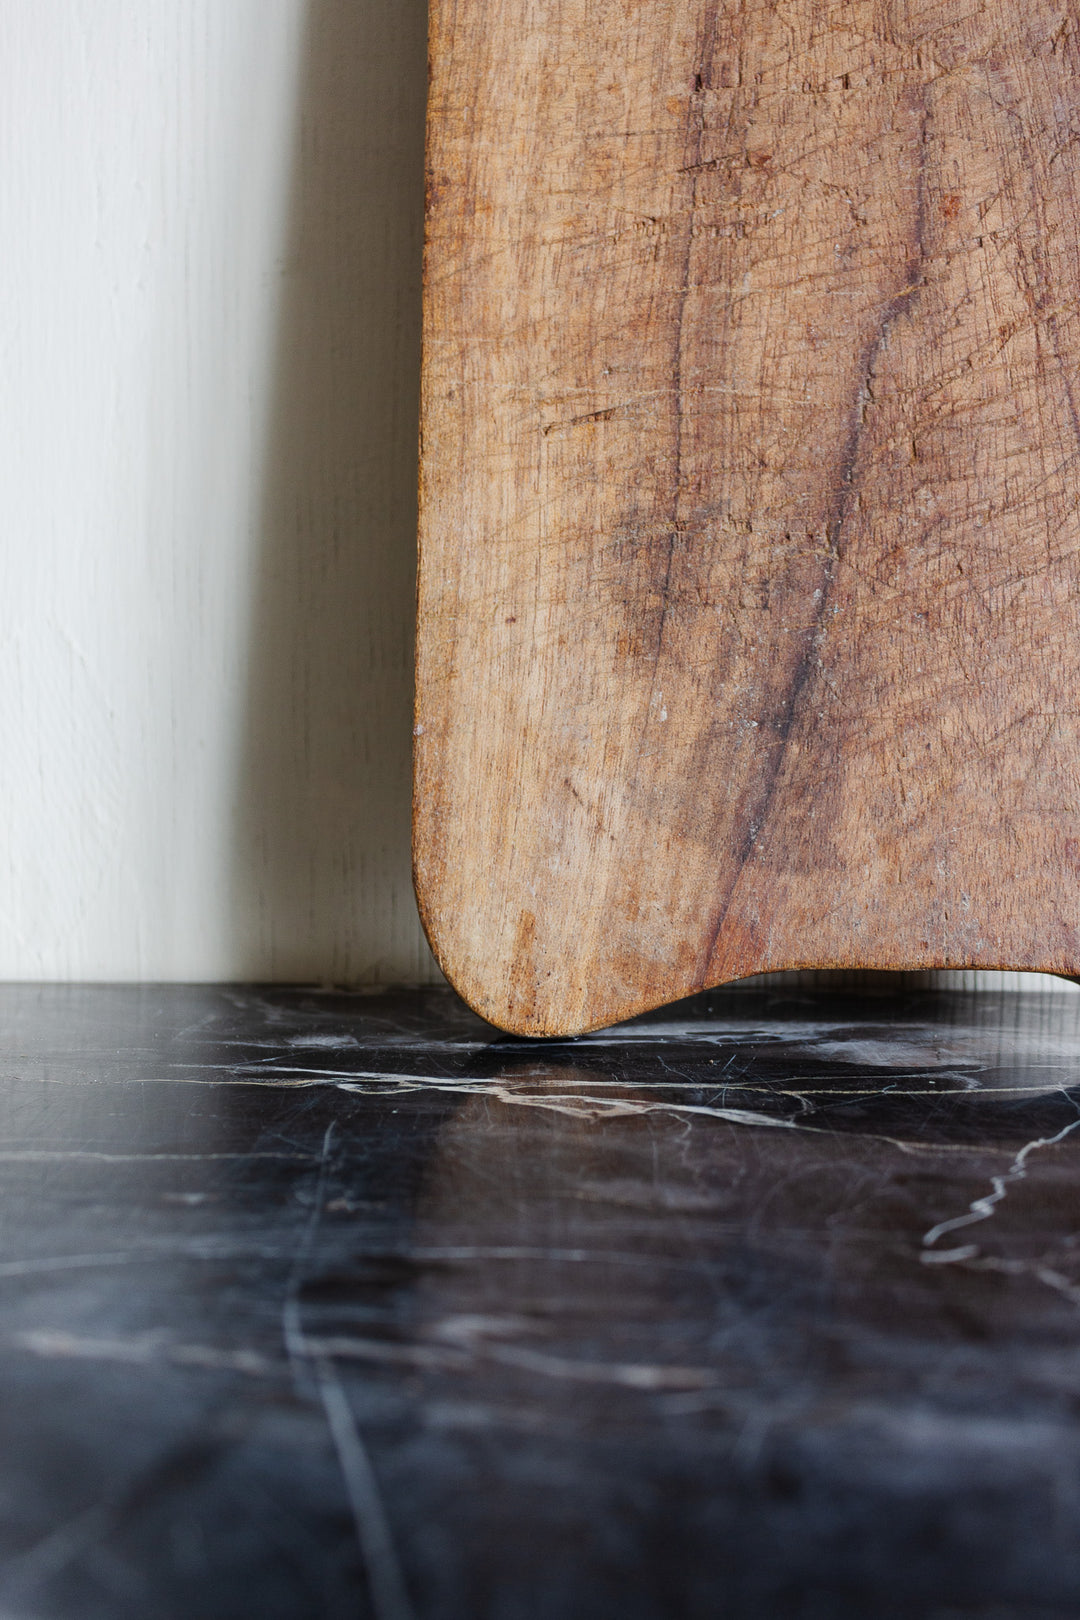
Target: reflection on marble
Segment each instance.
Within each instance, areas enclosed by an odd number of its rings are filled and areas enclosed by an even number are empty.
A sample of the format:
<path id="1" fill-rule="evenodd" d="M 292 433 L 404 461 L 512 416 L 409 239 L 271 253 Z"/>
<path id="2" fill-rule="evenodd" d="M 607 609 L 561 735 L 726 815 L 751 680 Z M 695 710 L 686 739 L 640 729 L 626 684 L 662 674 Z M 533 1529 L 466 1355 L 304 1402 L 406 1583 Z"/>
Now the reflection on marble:
<path id="1" fill-rule="evenodd" d="M 387 1620 L 654 1620 L 658 1617 L 1062 1617 L 1080 1614 L 1080 1000 L 1069 992 L 848 998 L 804 991 L 717 992 L 615 1030 L 556 1044 L 500 1038 L 445 991 L 349 996 L 298 991 L 4 987 L 0 1101 L 0 1616 L 2 1620 L 358 1616 Z"/>

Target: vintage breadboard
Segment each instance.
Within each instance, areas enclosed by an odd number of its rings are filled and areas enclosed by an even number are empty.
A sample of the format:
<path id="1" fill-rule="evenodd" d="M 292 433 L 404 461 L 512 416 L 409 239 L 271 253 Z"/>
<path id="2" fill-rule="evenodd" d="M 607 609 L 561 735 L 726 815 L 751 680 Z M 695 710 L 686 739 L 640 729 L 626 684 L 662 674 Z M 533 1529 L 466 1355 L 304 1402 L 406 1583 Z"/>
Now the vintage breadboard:
<path id="1" fill-rule="evenodd" d="M 1080 5 L 1031 0 L 432 0 L 414 857 L 421 914 L 440 963 L 466 999 L 497 1026 L 538 1035 L 579 1032 L 745 974 L 790 967 L 1000 967 L 1080 972 Z"/>

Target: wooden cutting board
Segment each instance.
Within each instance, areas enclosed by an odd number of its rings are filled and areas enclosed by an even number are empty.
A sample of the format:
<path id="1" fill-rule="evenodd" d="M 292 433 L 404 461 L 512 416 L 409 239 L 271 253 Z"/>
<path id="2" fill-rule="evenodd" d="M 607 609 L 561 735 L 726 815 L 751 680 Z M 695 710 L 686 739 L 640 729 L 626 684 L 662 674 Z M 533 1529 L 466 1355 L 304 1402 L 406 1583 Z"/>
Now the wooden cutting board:
<path id="1" fill-rule="evenodd" d="M 742 975 L 790 967 L 1003 967 L 1080 972 L 1080 4 L 1033 0 L 432 0 L 414 862 L 422 916 L 440 964 L 468 1002 L 500 1027 L 533 1035 L 578 1032 Z"/>

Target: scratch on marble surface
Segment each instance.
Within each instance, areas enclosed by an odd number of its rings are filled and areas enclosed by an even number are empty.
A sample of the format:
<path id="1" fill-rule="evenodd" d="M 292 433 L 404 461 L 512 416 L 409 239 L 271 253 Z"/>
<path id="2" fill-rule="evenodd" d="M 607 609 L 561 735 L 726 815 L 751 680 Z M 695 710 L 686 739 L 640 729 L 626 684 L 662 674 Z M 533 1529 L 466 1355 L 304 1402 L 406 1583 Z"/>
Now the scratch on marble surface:
<path id="1" fill-rule="evenodd" d="M 324 1133 L 318 1162 L 319 1170 L 311 1210 L 300 1238 L 286 1284 L 282 1307 L 282 1335 L 285 1348 L 292 1369 L 297 1393 L 301 1398 L 312 1391 L 312 1373 L 302 1327 L 300 1297 L 304 1274 L 312 1252 L 317 1231 L 323 1212 L 331 1149 L 337 1122 L 331 1121 Z"/>
<path id="2" fill-rule="evenodd" d="M 336 1446 L 345 1434 L 344 1421 L 334 1389 L 342 1390 L 334 1362 L 339 1360 L 456 1373 L 476 1372 L 485 1361 L 512 1367 L 543 1378 L 590 1384 L 608 1384 L 641 1391 L 690 1392 L 715 1387 L 719 1377 L 712 1368 L 660 1363 L 613 1362 L 561 1355 L 497 1341 L 480 1332 L 463 1344 L 428 1344 L 340 1335 L 322 1337 L 304 1336 L 302 1354 L 315 1371 L 319 1397 L 326 1408 L 328 1391 L 333 1411 L 328 1413 Z M 103 1362 L 139 1366 L 167 1364 L 209 1371 L 237 1372 L 255 1378 L 280 1377 L 291 1367 L 291 1358 L 276 1360 L 249 1349 L 176 1342 L 160 1329 L 129 1336 L 100 1337 L 50 1329 L 30 1329 L 9 1334 L 7 1343 L 43 1359 Z M 361 1441 L 358 1432 L 345 1444 L 342 1465 L 353 1469 Z M 382 1515 L 372 1505 L 378 1495 L 366 1488 L 361 1493 L 365 1514 Z M 374 1541 L 383 1545 L 383 1530 L 376 1524 Z M 356 1495 L 350 1484 L 350 1500 Z"/>
<path id="3" fill-rule="evenodd" d="M 768 1114 L 756 1110 L 621 1097 L 612 1099 L 587 1095 L 594 1088 L 591 1078 L 581 1090 L 567 1093 L 543 1092 L 516 1089 L 494 1080 L 469 1080 L 373 1073 L 336 1078 L 336 1090 L 363 1095 L 382 1085 L 387 1096 L 434 1089 L 497 1101 L 512 1106 L 545 1110 L 580 1119 L 599 1120 L 658 1114 L 684 1118 L 703 1117 L 746 1127 L 790 1130 L 835 1139 L 837 1134 L 829 1125 L 808 1125 L 804 1116 L 788 1117 Z M 969 1154 L 982 1157 L 1011 1150 L 978 1144 L 906 1141 L 889 1134 L 861 1131 L 859 1139 L 883 1142 L 909 1155 L 934 1156 Z M 601 1082 L 597 1085 L 618 1085 L 621 1089 L 652 1090 L 653 1083 L 633 1081 Z M 804 1093 L 781 1092 L 762 1086 L 762 1094 L 787 1096 L 802 1100 Z M 687 1082 L 660 1082 L 664 1085 L 687 1087 Z M 942 1096 L 937 1089 L 929 1095 Z M 854 1094 L 866 1095 L 864 1088 Z"/>
<path id="4" fill-rule="evenodd" d="M 0 1279 L 29 1277 L 80 1269 L 91 1269 L 136 1263 L 149 1259 L 159 1259 L 158 1255 L 139 1255 L 126 1252 L 114 1252 L 64 1256 L 48 1256 L 36 1259 L 25 1259 L 0 1263 Z"/>
<path id="5" fill-rule="evenodd" d="M 877 1097 L 886 1095 L 941 1097 L 971 1094 L 984 1088 L 970 1082 L 949 1087 L 938 1084 L 911 1086 L 902 1083 L 908 1077 L 902 1073 L 892 1075 L 893 1084 L 887 1087 L 863 1086 L 845 1087 L 829 1082 L 816 1086 L 802 1081 L 797 1091 L 769 1080 L 739 1077 L 716 1088 L 771 1097 L 785 1097 L 801 1102 L 808 1096 L 845 1097 Z M 376 1071 L 293 1069 L 267 1072 L 308 1077 L 308 1083 L 327 1083 L 345 1089 L 352 1083 L 359 1089 L 371 1085 L 401 1086 L 402 1091 L 469 1088 L 478 1094 L 502 1097 L 498 1079 L 475 1079 Z M 713 1076 L 680 1077 L 667 1080 L 613 1079 L 596 1076 L 583 1083 L 590 1091 L 629 1086 L 648 1091 L 708 1089 L 713 1085 Z M 993 1086 L 992 1095 L 1029 1095 L 1034 1088 L 1027 1086 Z M 247 1073 L 241 1077 L 243 1083 L 266 1084 L 265 1078 L 251 1079 Z M 559 1070 L 555 1066 L 539 1071 L 537 1076 L 546 1078 Z M 294 1080 L 283 1082 L 284 1086 L 301 1084 Z M 919 1070 L 916 1077 L 924 1079 L 924 1071 Z M 1056 1089 L 1042 1086 L 1039 1091 Z M 528 1079 L 523 1073 L 515 1078 Z"/>
<path id="6" fill-rule="evenodd" d="M 589 1091 L 630 1087 L 648 1091 L 708 1089 L 716 1082 L 718 1089 L 803 1101 L 807 1096 L 844 1097 L 878 1097 L 887 1093 L 907 1097 L 945 1097 L 987 1091 L 996 1096 L 1042 1094 L 1061 1090 L 1061 1086 L 1002 1085 L 982 1086 L 974 1073 L 961 1076 L 941 1070 L 941 1080 L 960 1079 L 961 1083 L 949 1086 L 938 1083 L 907 1085 L 908 1078 L 925 1081 L 925 1067 L 910 1072 L 892 1070 L 888 1087 L 870 1085 L 842 1086 L 829 1079 L 818 1083 L 801 1080 L 797 1090 L 770 1079 L 750 1078 L 741 1072 L 735 1080 L 721 1081 L 726 1069 L 713 1076 L 705 1074 L 661 1080 L 607 1078 L 598 1074 L 582 1083 Z M 366 1071 L 261 1064 L 257 1066 L 229 1066 L 226 1079 L 215 1083 L 298 1089 L 323 1085 L 339 1088 L 397 1087 L 403 1092 L 436 1089 L 468 1092 L 514 1102 L 516 1096 L 505 1096 L 497 1078 L 473 1078 L 376 1070 Z M 220 1066 L 184 1064 L 177 1067 L 205 1070 L 221 1076 Z M 559 1072 L 559 1065 L 551 1064 L 539 1069 L 536 1076 L 546 1078 Z M 140 1083 L 169 1084 L 168 1079 L 144 1080 Z M 520 1072 L 514 1079 L 526 1080 L 528 1075 Z M 175 1083 L 206 1083 L 179 1080 Z"/>
<path id="7" fill-rule="evenodd" d="M 165 1361 L 178 1365 L 216 1371 L 234 1371 L 256 1377 L 265 1377 L 281 1370 L 272 1360 L 248 1349 L 226 1349 L 208 1345 L 171 1342 L 160 1330 L 129 1336 L 97 1337 L 50 1329 L 16 1331 L 7 1338 L 10 1344 L 45 1359 L 103 1361 L 145 1366 Z"/>
<path id="8" fill-rule="evenodd" d="M 279 1260 L 285 1257 L 279 1244 L 264 1241 L 248 1243 L 192 1242 L 181 1243 L 149 1241 L 144 1248 L 115 1252 L 89 1252 L 84 1254 L 32 1257 L 0 1263 L 0 1279 L 27 1278 L 72 1270 L 109 1268 L 119 1266 L 159 1265 L 166 1260 L 204 1264 L 231 1263 L 242 1260 Z"/>
<path id="9" fill-rule="evenodd" d="M 4 1580 L 5 1594 L 10 1600 L 54 1577 L 104 1538 L 115 1518 L 115 1509 L 110 1503 L 98 1503 L 58 1526 L 22 1552 L 4 1560 Z M 0 1620 L 16 1620 L 6 1609 L 0 1615 Z"/>
<path id="10" fill-rule="evenodd" d="M 928 1230 L 923 1236 L 922 1243 L 925 1250 L 929 1250 L 944 1235 L 991 1218 L 999 1204 L 1006 1198 L 1009 1185 L 1026 1178 L 1028 1157 L 1033 1153 L 1058 1145 L 1080 1126 L 1080 1113 L 1077 1118 L 1051 1137 L 1041 1137 L 1028 1142 L 1015 1156 L 1010 1167 L 1002 1174 L 991 1178 L 992 1191 L 972 1201 L 966 1213 L 939 1223 Z M 929 1263 L 945 1263 L 959 1254 L 956 1249 L 922 1256 Z"/>
<path id="11" fill-rule="evenodd" d="M 1080 1286 L 1056 1268 L 1039 1261 L 1028 1261 L 981 1255 L 976 1246 L 972 1246 L 975 1252 L 970 1258 L 963 1261 L 967 1269 L 998 1272 L 1013 1276 L 1031 1276 L 1048 1288 L 1060 1294 L 1074 1304 L 1080 1306 Z"/>
<path id="12" fill-rule="evenodd" d="M 0 1163 L 40 1162 L 45 1163 L 79 1161 L 113 1163 L 247 1161 L 268 1160 L 295 1162 L 310 1162 L 314 1156 L 309 1153 L 270 1151 L 209 1152 L 195 1153 L 169 1152 L 118 1153 L 83 1149 L 19 1149 L 15 1150 L 0 1150 Z"/>
<path id="13" fill-rule="evenodd" d="M 879 1097 L 887 1093 L 908 1097 L 946 1097 L 986 1091 L 996 1096 L 1045 1094 L 1066 1088 L 1041 1081 L 1035 1085 L 983 1084 L 980 1078 L 987 1065 L 972 1065 L 958 1072 L 955 1060 L 935 1070 L 940 1079 L 925 1082 L 930 1064 L 900 1071 L 880 1065 L 880 1074 L 888 1076 L 889 1084 L 839 1085 L 830 1073 L 816 1082 L 803 1078 L 797 1090 L 769 1078 L 756 1078 L 744 1069 L 725 1081 L 729 1064 L 713 1075 L 680 1076 L 674 1069 L 675 1079 L 627 1081 L 596 1076 L 587 1081 L 590 1091 L 632 1084 L 646 1090 L 709 1088 L 715 1081 L 722 1090 L 802 1101 L 807 1097 Z M 178 1062 L 170 1065 L 170 1073 L 124 1076 L 124 1085 L 160 1086 L 187 1085 L 217 1089 L 247 1087 L 286 1091 L 348 1086 L 349 1082 L 400 1087 L 407 1090 L 452 1089 L 467 1084 L 494 1096 L 498 1083 L 495 1079 L 460 1080 L 443 1075 L 406 1074 L 395 1071 L 351 1071 L 340 1068 L 318 1068 L 258 1057 L 249 1063 Z M 556 1071 L 575 1055 L 573 1047 L 559 1045 L 560 1063 L 545 1059 L 547 1073 Z M 1041 1076 L 1058 1070 L 1075 1073 L 1075 1059 L 1067 1063 L 1040 1062 Z M 444 1049 L 486 1053 L 490 1048 L 476 1043 L 445 1043 Z M 34 1076 L 34 1084 L 75 1084 L 69 1077 Z M 499 1048 L 509 1059 L 534 1047 L 509 1043 Z M 602 1044 L 582 1038 L 581 1047 Z M 427 1043 L 425 1050 L 437 1049 L 439 1043 Z M 853 1060 L 842 1063 L 844 1070 L 853 1066 Z M 728 1045 L 726 1041 L 696 1043 Z"/>
<path id="14" fill-rule="evenodd" d="M 662 1113 L 704 1116 L 738 1124 L 785 1129 L 800 1129 L 793 1120 L 748 1110 L 661 1101 L 655 1102 L 623 1097 L 618 1098 L 590 1097 L 582 1091 L 563 1093 L 518 1091 L 495 1080 L 450 1080 L 443 1078 L 377 1074 L 338 1076 L 337 1089 L 364 1093 L 373 1084 L 392 1083 L 402 1093 L 434 1089 L 496 1100 L 511 1106 L 533 1107 L 575 1117 L 602 1118 Z M 624 1087 L 635 1082 L 620 1082 Z"/>
<path id="15" fill-rule="evenodd" d="M 486 1345 L 484 1354 L 490 1359 L 543 1377 L 590 1383 L 608 1383 L 643 1391 L 660 1390 L 689 1391 L 711 1387 L 718 1382 L 718 1375 L 712 1369 L 659 1363 L 630 1363 L 594 1361 L 555 1355 L 511 1345 Z"/>
<path id="16" fill-rule="evenodd" d="M 304 1395 L 307 1380 L 312 1377 L 335 1449 L 353 1520 L 376 1620 L 414 1620 L 414 1614 L 374 1470 L 347 1395 L 330 1355 L 305 1333 L 302 1316 L 301 1290 L 324 1208 L 335 1122 L 329 1123 L 323 1138 L 318 1177 L 310 1213 L 287 1283 L 282 1312 L 283 1337 L 298 1394 Z"/>
<path id="17" fill-rule="evenodd" d="M 1080 1112 L 1078 1118 L 1070 1122 L 1054 1135 L 1031 1140 L 1016 1154 L 1009 1168 L 1003 1174 L 991 1177 L 991 1191 L 972 1201 L 963 1214 L 938 1223 L 923 1235 L 920 1259 L 925 1265 L 958 1266 L 968 1270 L 999 1273 L 1011 1276 L 1032 1278 L 1076 1305 L 1080 1305 L 1080 1286 L 1054 1266 L 1043 1261 L 1008 1258 L 984 1254 L 979 1243 L 968 1243 L 945 1249 L 935 1249 L 934 1245 L 945 1235 L 991 1219 L 1008 1195 L 1010 1185 L 1027 1178 L 1029 1156 L 1057 1146 L 1080 1127 Z"/>
<path id="18" fill-rule="evenodd" d="M 315 1362 L 321 1399 L 333 1440 L 353 1515 L 376 1620 L 414 1620 L 414 1613 L 377 1480 L 350 1404 L 334 1363 L 328 1357 L 316 1355 Z"/>
<path id="19" fill-rule="evenodd" d="M 485 1336 L 470 1343 L 469 1350 L 347 1336 L 309 1340 L 310 1349 L 328 1358 L 451 1371 L 472 1371 L 483 1359 L 519 1369 L 545 1378 L 597 1384 L 611 1384 L 639 1390 L 695 1390 L 715 1386 L 718 1376 L 712 1369 L 659 1363 L 623 1363 L 570 1357 L 493 1341 Z"/>
<path id="20" fill-rule="evenodd" d="M 452 1264 L 479 1261 L 590 1264 L 650 1269 L 699 1271 L 701 1262 L 603 1249 L 514 1245 L 427 1245 L 414 1248 L 369 1248 L 365 1251 L 372 1259 L 437 1264 Z M 241 1260 L 281 1260 L 283 1251 L 275 1244 L 230 1244 L 224 1245 L 156 1245 L 137 1251 L 42 1257 L 0 1263 L 0 1280 L 30 1278 L 73 1270 L 111 1268 L 115 1266 L 160 1265 L 164 1259 L 206 1264 L 231 1263 Z"/>
<path id="21" fill-rule="evenodd" d="M 621 1266 L 650 1270 L 655 1269 L 701 1271 L 700 1262 L 697 1258 L 682 1260 L 648 1254 L 630 1253 L 600 1249 L 519 1245 L 426 1245 L 409 1250 L 409 1259 L 439 1263 L 467 1263 L 472 1261 L 533 1262 L 548 1264 L 595 1264 Z"/>

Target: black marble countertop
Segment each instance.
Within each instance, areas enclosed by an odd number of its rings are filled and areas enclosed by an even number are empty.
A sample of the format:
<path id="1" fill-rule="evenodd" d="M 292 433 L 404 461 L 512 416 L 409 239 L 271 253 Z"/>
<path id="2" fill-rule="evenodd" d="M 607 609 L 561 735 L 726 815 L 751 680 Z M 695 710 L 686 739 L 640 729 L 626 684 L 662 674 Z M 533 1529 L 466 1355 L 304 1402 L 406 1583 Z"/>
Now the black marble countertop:
<path id="1" fill-rule="evenodd" d="M 1 987 L 0 1091 L 0 1620 L 308 1620 L 654 1620 L 658 1617 L 1048 1619 L 1080 1616 L 1080 996 L 1068 992 L 854 998 L 798 991 L 718 992 L 614 1030 L 559 1044 L 502 1039 L 445 991 L 369 995 L 227 988 Z"/>

